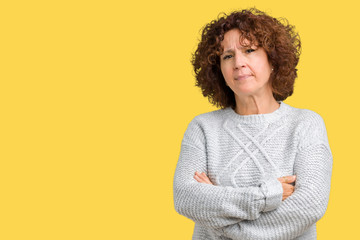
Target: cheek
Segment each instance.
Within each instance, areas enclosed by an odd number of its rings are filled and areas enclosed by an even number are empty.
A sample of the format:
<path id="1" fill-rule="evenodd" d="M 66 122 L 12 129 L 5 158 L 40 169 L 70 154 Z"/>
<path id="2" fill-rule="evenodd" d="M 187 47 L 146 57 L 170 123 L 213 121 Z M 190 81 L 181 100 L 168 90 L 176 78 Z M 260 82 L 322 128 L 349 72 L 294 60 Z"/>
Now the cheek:
<path id="1" fill-rule="evenodd" d="M 232 73 L 231 72 L 231 68 L 230 68 L 225 64 L 221 64 L 221 71 L 224 77 L 225 78 L 230 77 Z"/>
<path id="2" fill-rule="evenodd" d="M 269 64 L 266 62 L 258 62 L 257 64 L 253 65 L 256 69 L 255 71 L 260 75 L 264 77 L 269 77 L 271 72 L 271 68 Z"/>
<path id="3" fill-rule="evenodd" d="M 220 66 L 221 72 L 224 72 L 224 67 L 225 67 L 223 63 L 221 62 L 220 61 Z"/>

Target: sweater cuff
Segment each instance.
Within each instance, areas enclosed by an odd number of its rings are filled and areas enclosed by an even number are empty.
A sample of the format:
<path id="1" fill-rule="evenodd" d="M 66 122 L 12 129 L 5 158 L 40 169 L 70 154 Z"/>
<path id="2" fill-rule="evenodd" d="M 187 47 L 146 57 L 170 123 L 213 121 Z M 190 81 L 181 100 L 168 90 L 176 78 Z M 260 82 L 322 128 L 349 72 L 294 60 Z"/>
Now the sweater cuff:
<path id="1" fill-rule="evenodd" d="M 266 212 L 274 210 L 279 207 L 282 201 L 283 191 L 282 185 L 279 180 L 276 179 L 278 178 L 272 178 L 262 183 L 260 188 L 265 197 L 265 204 L 264 208 L 262 212 Z"/>

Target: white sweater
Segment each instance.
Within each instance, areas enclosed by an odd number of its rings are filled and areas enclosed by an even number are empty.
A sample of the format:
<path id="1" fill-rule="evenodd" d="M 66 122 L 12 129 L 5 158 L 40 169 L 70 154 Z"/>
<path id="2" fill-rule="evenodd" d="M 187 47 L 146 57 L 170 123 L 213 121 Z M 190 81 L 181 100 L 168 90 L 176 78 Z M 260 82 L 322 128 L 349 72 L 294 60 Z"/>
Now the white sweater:
<path id="1" fill-rule="evenodd" d="M 316 239 L 316 223 L 324 214 L 328 205 L 332 167 L 332 155 L 327 138 L 327 134 L 324 122 L 320 115 L 310 110 L 294 108 L 283 102 L 279 102 L 281 106 L 270 114 L 239 115 L 231 107 L 198 115 L 190 122 L 182 140 L 180 155 L 174 175 L 174 201 L 176 212 L 191 219 L 196 223 L 192 239 L 199 240 L 232 239 L 246 240 L 267 239 Z M 277 178 L 290 175 L 297 175 L 295 190 L 291 196 L 282 202 L 283 188 Z M 205 172 L 214 185 L 197 182 L 193 177 L 196 171 Z"/>

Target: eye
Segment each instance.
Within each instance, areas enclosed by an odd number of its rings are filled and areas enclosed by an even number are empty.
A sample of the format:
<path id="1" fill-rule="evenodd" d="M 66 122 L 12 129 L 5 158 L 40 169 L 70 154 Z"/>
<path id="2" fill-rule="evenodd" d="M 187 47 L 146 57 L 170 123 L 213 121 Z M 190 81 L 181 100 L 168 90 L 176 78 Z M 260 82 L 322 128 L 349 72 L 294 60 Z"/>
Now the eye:
<path id="1" fill-rule="evenodd" d="M 224 60 L 228 59 L 232 57 L 232 55 L 226 55 L 223 57 L 223 61 Z"/>
<path id="2" fill-rule="evenodd" d="M 251 49 L 246 49 L 245 51 L 246 53 L 250 53 L 255 51 L 255 49 L 253 49 L 249 48 Z"/>

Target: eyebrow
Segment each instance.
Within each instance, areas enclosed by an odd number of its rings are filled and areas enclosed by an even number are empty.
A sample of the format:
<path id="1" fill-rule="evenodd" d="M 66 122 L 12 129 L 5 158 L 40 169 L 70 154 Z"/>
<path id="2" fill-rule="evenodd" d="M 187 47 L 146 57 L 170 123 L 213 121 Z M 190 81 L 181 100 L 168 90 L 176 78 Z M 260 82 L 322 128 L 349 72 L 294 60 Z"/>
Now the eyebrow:
<path id="1" fill-rule="evenodd" d="M 231 53 L 235 51 L 231 48 L 232 49 L 227 49 L 227 50 L 223 52 L 223 54 L 228 53 L 230 53 L 231 51 Z M 240 48 L 244 49 L 245 48 L 246 49 L 250 47 L 251 48 L 255 47 L 253 45 L 251 46 L 241 46 Z M 257 48 L 256 46 L 255 49 Z"/>
<path id="2" fill-rule="evenodd" d="M 235 51 L 232 49 L 227 49 L 227 50 L 222 53 L 224 54 L 229 53 L 233 53 Z M 244 48 L 243 46 L 242 48 Z"/>
<path id="3" fill-rule="evenodd" d="M 229 49 L 225 51 L 222 53 L 233 52 L 235 51 L 233 49 Z"/>

